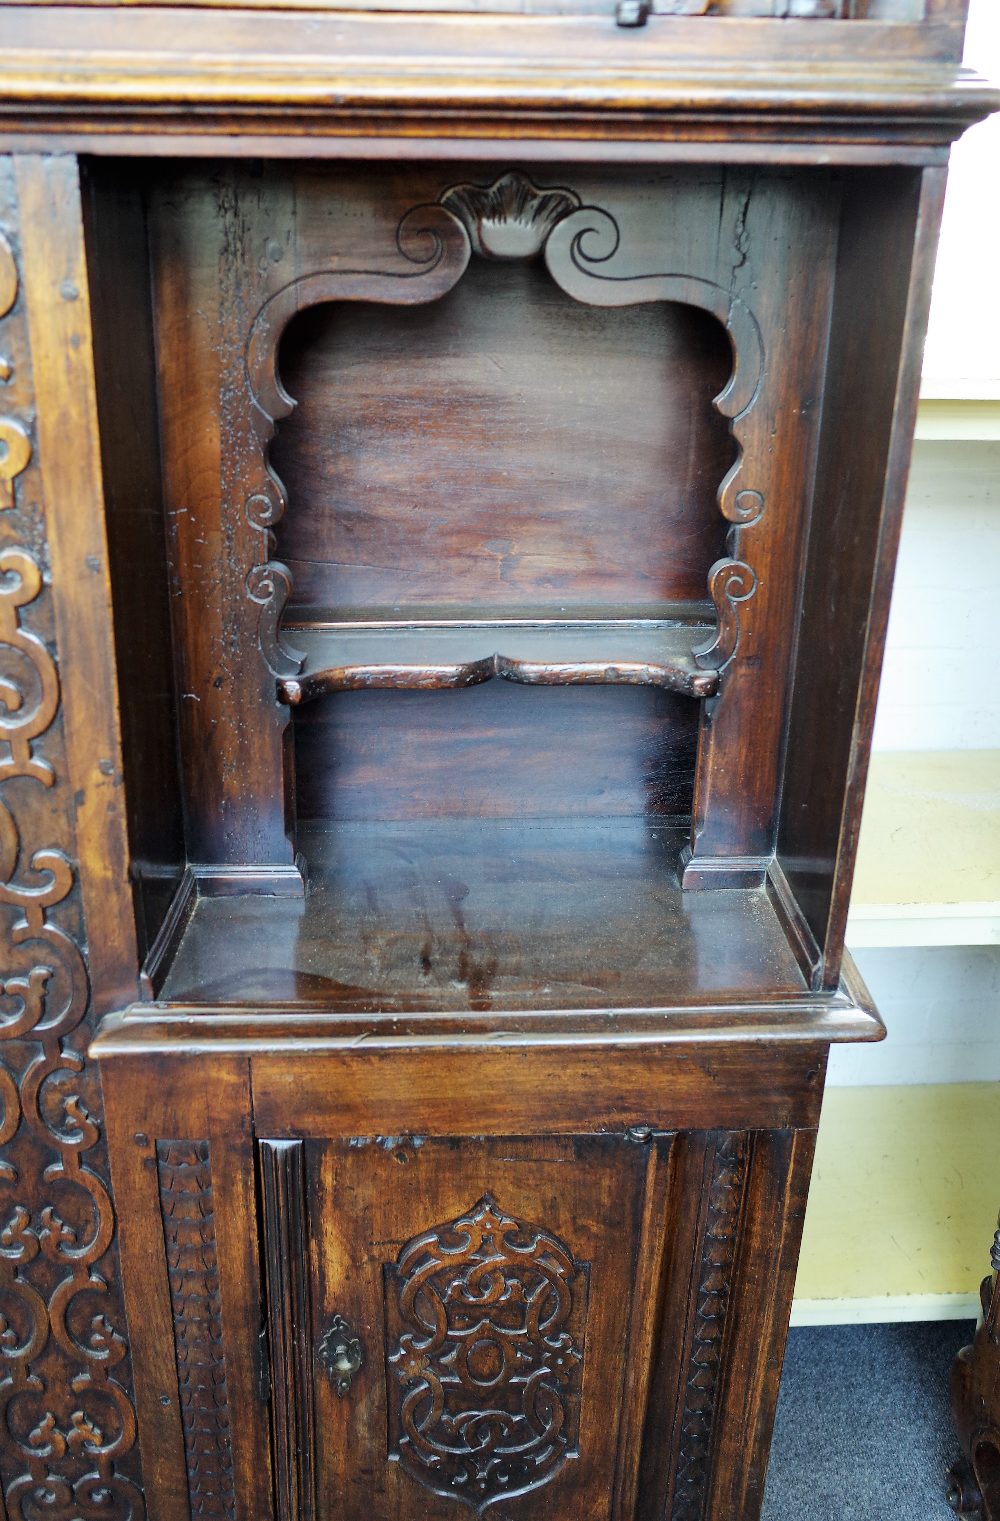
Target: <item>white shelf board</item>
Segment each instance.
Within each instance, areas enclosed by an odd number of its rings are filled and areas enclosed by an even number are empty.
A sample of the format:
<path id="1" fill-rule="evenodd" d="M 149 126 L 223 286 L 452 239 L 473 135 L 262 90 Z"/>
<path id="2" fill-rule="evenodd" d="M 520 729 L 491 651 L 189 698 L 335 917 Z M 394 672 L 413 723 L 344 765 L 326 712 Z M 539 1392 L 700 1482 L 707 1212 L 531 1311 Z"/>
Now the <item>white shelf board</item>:
<path id="1" fill-rule="evenodd" d="M 995 384 L 996 395 L 982 395 L 985 383 L 979 382 L 969 386 L 970 395 L 966 396 L 955 394 L 959 387 L 951 385 L 949 394 L 922 393 L 918 409 L 915 433 L 916 442 L 931 441 L 993 442 L 1000 441 L 1000 381 Z"/>
<path id="2" fill-rule="evenodd" d="M 981 403 L 987 404 L 1000 402 L 1000 377 L 949 375 L 934 376 L 926 374 L 922 377 L 920 391 L 920 404 L 943 402 Z"/>
<path id="3" fill-rule="evenodd" d="M 886 1295 L 863 1298 L 819 1299 L 794 1299 L 790 1322 L 792 1326 L 810 1326 L 889 1323 L 913 1321 L 976 1320 L 980 1314 L 980 1302 L 977 1294 L 950 1293 L 946 1294 L 918 1294 Z"/>
<path id="4" fill-rule="evenodd" d="M 871 763 L 847 935 L 851 948 L 921 945 L 1000 945 L 1000 750 L 957 751 L 875 752 Z"/>
<path id="5" fill-rule="evenodd" d="M 990 1252 L 999 1204 L 994 1145 L 1000 1122 L 1000 1084 L 972 1083 L 826 1089 L 794 1295 L 793 1324 L 811 1325 L 915 1319 L 975 1318 L 979 1285 L 990 1269 Z"/>

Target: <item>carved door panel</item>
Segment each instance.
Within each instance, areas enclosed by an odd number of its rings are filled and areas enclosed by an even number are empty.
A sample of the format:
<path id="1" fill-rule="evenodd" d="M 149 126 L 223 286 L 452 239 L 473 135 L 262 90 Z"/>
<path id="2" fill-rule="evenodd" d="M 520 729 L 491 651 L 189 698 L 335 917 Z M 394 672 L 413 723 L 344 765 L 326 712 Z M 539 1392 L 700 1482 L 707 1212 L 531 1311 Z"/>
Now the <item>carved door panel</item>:
<path id="1" fill-rule="evenodd" d="M 279 1517 L 341 1521 L 459 1521 L 471 1512 L 498 1521 L 577 1516 L 593 1521 L 619 1516 L 619 1458 L 636 1390 L 645 1386 L 645 1369 L 630 1365 L 633 1288 L 642 1254 L 640 1239 L 650 1174 L 667 1159 L 669 1137 L 641 1145 L 619 1137 L 465 1140 L 403 1138 L 261 1143 Z"/>

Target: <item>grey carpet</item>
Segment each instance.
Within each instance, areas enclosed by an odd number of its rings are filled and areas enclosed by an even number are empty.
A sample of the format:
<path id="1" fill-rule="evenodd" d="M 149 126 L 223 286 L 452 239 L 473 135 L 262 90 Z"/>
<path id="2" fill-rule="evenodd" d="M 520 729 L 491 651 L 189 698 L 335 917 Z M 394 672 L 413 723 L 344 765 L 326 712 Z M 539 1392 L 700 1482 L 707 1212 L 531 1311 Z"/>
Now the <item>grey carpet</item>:
<path id="1" fill-rule="evenodd" d="M 948 1379 L 953 1355 L 972 1339 L 973 1323 L 952 1322 L 793 1329 L 786 1357 L 762 1521 L 946 1521 L 955 1517 L 945 1501 L 945 1473 L 958 1452 L 949 1414 Z"/>

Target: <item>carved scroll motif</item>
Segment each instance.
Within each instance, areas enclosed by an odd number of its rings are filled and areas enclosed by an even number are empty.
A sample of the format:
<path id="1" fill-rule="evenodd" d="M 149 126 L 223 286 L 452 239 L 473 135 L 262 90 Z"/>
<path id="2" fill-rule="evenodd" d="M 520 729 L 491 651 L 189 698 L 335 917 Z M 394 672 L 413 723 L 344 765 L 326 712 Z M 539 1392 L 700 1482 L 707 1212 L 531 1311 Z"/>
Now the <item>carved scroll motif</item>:
<path id="1" fill-rule="evenodd" d="M 530 1491 L 551 1480 L 568 1458 L 576 1457 L 589 1266 L 575 1260 L 569 1247 L 546 1229 L 505 1216 L 487 1194 L 466 1215 L 410 1240 L 385 1273 L 390 1362 L 399 1384 L 390 1394 L 390 1457 L 432 1492 L 459 1500 L 480 1513 L 496 1501 Z"/>
<path id="2" fill-rule="evenodd" d="M 43 581 L 44 523 L 37 501 L 20 495 L 25 473 L 33 464 L 30 436 L 30 355 L 11 238 L 0 231 L 0 413 L 0 503 L 0 1146 L 0 1458 L 7 1515 L 13 1521 L 140 1521 L 144 1514 L 133 1413 L 112 1248 L 115 1225 L 96 1110 L 100 1091 L 81 1053 L 86 1043 L 89 994 L 78 887 L 73 865 L 72 803 L 63 761 L 58 670 L 50 650 L 51 606 Z M 0 159 L 0 218 L 13 207 L 9 160 Z"/>
<path id="3" fill-rule="evenodd" d="M 726 1134 L 716 1148 L 697 1283 L 693 1334 L 687 1365 L 680 1442 L 675 1473 L 670 1521 L 703 1521 L 708 1494 L 713 1430 L 718 1398 L 724 1334 L 734 1273 L 739 1223 L 746 1177 L 747 1141 L 743 1134 Z"/>
<path id="4" fill-rule="evenodd" d="M 734 371 L 714 405 L 727 420 L 740 452 L 717 492 L 720 510 L 730 525 L 731 564 L 740 563 L 742 531 L 759 523 L 765 509 L 763 493 L 744 483 L 743 424 L 759 395 L 764 356 L 762 333 L 750 308 L 729 290 L 706 277 L 670 272 L 622 276 L 607 270 L 622 241 L 618 224 L 607 210 L 582 204 L 578 193 L 564 186 L 538 186 L 521 172 L 510 171 L 488 184 L 463 183 L 446 188 L 435 204 L 411 208 L 397 227 L 397 249 L 415 269 L 321 271 L 302 277 L 275 293 L 260 310 L 248 339 L 246 365 L 260 455 L 244 508 L 248 523 L 262 534 L 262 556 L 247 574 L 247 593 L 261 608 L 258 623 L 260 648 L 270 670 L 281 679 L 297 676 L 305 660 L 281 632 L 281 617 L 292 587 L 289 570 L 273 558 L 275 528 L 286 508 L 285 489 L 267 459 L 277 422 L 290 414 L 296 404 L 283 388 L 277 369 L 278 346 L 287 323 L 298 311 L 322 302 L 357 300 L 409 305 L 437 300 L 449 292 L 465 272 L 471 252 L 492 260 L 530 259 L 542 254 L 553 280 L 567 295 L 584 304 L 606 307 L 665 301 L 692 305 L 712 313 L 728 331 L 734 353 Z M 721 616 L 718 638 L 702 650 L 699 665 L 707 669 L 718 654 L 719 667 L 732 659 L 738 644 L 737 603 L 746 601 L 757 584 L 753 571 L 742 566 L 754 585 L 740 592 L 732 576 L 718 589 L 719 564 L 710 571 L 710 592 Z"/>
<path id="5" fill-rule="evenodd" d="M 259 451 L 244 509 L 248 523 L 260 533 L 261 556 L 246 574 L 247 595 L 261 607 L 258 624 L 261 653 L 270 670 L 280 678 L 300 672 L 305 659 L 280 631 L 281 616 L 291 588 L 290 572 L 274 558 L 274 529 L 285 511 L 287 493 L 268 460 L 268 450 L 278 420 L 289 415 L 296 404 L 283 388 L 277 369 L 278 347 L 286 325 L 297 312 L 315 304 L 336 301 L 367 301 L 403 305 L 427 303 L 445 295 L 457 282 L 468 264 L 471 240 L 463 224 L 442 205 L 414 207 L 400 222 L 396 235 L 397 250 L 404 263 L 388 269 L 320 271 L 298 279 L 274 294 L 260 310 L 248 338 L 246 364 L 254 425 Z"/>
<path id="6" fill-rule="evenodd" d="M 221 1304 L 214 1220 L 214 1207 L 209 1144 L 206 1140 L 187 1141 L 169 1140 L 156 1144 L 160 1200 L 173 1316 L 178 1385 L 192 1521 L 234 1521 L 236 1510 L 228 1396 L 221 1324 Z"/>
<path id="7" fill-rule="evenodd" d="M 715 562 L 709 573 L 708 582 L 709 590 L 717 616 L 717 629 L 711 641 L 691 651 L 697 666 L 721 671 L 735 655 L 739 644 L 739 606 L 753 596 L 757 588 L 757 578 L 751 567 L 739 560 L 724 558 Z"/>
<path id="8" fill-rule="evenodd" d="M 32 449 L 26 428 L 16 417 L 0 415 L 0 511 L 12 508 L 14 504 L 14 482 L 30 462 Z M 9 240 L 0 229 L 0 319 L 5 318 L 14 307 L 19 287 L 18 270 Z M 0 348 L 0 383 L 8 383 L 13 375 L 13 362 L 8 352 Z"/>
<path id="9" fill-rule="evenodd" d="M 764 364 L 763 336 L 752 310 L 730 290 L 707 278 L 674 272 L 622 276 L 609 273 L 606 267 L 620 247 L 620 229 L 608 211 L 586 205 L 560 219 L 545 246 L 545 260 L 555 282 L 575 299 L 601 306 L 620 306 L 653 301 L 672 301 L 697 306 L 713 314 L 728 331 L 735 364 L 730 379 L 713 404 L 728 423 L 738 450 L 737 459 L 719 486 L 718 499 L 721 514 L 732 526 L 728 537 L 731 559 L 717 562 L 709 571 L 709 590 L 721 620 L 716 639 L 695 654 L 699 666 L 720 668 L 732 660 L 738 645 L 738 603 L 747 601 L 756 589 L 756 574 L 742 561 L 743 532 L 759 523 L 766 508 L 763 493 L 744 482 L 744 443 L 747 420 L 759 396 Z"/>

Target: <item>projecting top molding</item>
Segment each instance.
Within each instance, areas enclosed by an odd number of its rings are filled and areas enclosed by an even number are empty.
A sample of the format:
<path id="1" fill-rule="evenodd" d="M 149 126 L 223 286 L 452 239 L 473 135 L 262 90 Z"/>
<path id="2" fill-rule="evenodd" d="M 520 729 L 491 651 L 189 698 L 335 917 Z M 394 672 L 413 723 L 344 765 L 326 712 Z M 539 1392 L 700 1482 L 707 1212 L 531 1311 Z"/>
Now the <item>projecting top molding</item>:
<path id="1" fill-rule="evenodd" d="M 234 10 L 227 3 L 57 6 L 0 2 L 0 151 L 32 145 L 86 152 L 289 157 L 504 158 L 565 160 L 927 164 L 944 161 L 950 144 L 969 125 L 1000 106 L 1000 94 L 960 64 L 967 0 L 465 0 L 427 0 L 423 9 L 399 10 L 400 0 L 372 0 L 366 9 L 347 9 L 341 0 L 286 0 Z"/>

